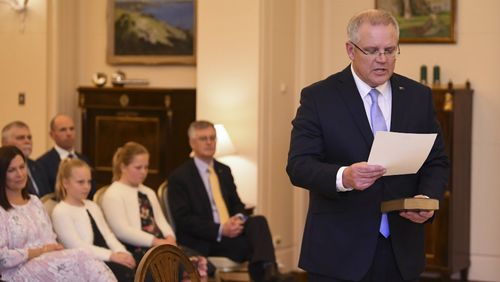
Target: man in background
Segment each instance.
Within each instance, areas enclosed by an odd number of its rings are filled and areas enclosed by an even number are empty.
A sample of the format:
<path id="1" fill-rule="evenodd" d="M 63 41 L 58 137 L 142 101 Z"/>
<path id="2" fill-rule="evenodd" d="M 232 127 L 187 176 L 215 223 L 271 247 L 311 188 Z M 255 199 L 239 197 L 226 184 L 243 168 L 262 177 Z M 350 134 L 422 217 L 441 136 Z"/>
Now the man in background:
<path id="1" fill-rule="evenodd" d="M 168 204 L 172 212 L 175 222 L 177 239 L 179 243 L 196 250 L 205 256 L 224 256 L 238 262 L 249 261 L 249 272 L 253 281 L 292 281 L 291 276 L 280 274 L 277 267 L 271 233 L 266 218 L 262 216 L 253 216 L 249 217 L 245 214 L 244 205 L 239 198 L 230 168 L 214 159 L 216 148 L 216 132 L 213 124 L 207 121 L 196 121 L 191 124 L 188 130 L 189 142 L 194 154 L 194 158 L 189 160 L 173 171 L 168 180 Z"/>
<path id="2" fill-rule="evenodd" d="M 45 172 L 42 169 L 35 161 L 29 158 L 32 152 L 33 145 L 32 136 L 29 128 L 27 124 L 21 121 L 13 121 L 2 128 L 2 146 L 6 146 L 10 145 L 15 146 L 22 151 L 27 161 L 27 171 L 29 176 L 28 187 L 28 192 L 39 197 L 51 192 Z"/>
<path id="3" fill-rule="evenodd" d="M 74 121 L 71 117 L 63 114 L 58 114 L 50 121 L 50 136 L 53 140 L 55 144 L 53 148 L 37 159 L 36 161 L 43 169 L 46 173 L 51 190 L 54 191 L 57 172 L 61 160 L 68 158 L 78 158 L 83 160 L 89 164 L 92 168 L 89 158 L 75 151 L 75 143 L 76 137 Z M 95 181 L 92 181 L 92 189 L 89 195 L 91 199 L 96 190 Z"/>

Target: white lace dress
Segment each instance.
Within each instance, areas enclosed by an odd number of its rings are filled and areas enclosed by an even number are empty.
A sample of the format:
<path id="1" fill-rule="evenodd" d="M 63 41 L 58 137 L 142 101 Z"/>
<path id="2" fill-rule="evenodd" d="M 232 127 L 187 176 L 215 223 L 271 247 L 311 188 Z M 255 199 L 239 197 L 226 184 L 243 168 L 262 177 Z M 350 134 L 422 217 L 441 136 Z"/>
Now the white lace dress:
<path id="1" fill-rule="evenodd" d="M 3 280 L 10 281 L 69 281 L 73 282 L 88 281 L 116 281 L 114 275 L 104 263 L 96 259 L 89 253 L 82 249 L 70 249 L 45 253 L 38 257 L 28 260 L 28 249 L 40 247 L 49 243 L 56 243 L 56 236 L 52 229 L 50 220 L 40 200 L 36 196 L 32 196 L 27 204 L 20 206 L 15 206 L 7 211 L 0 207 L 0 272 Z"/>

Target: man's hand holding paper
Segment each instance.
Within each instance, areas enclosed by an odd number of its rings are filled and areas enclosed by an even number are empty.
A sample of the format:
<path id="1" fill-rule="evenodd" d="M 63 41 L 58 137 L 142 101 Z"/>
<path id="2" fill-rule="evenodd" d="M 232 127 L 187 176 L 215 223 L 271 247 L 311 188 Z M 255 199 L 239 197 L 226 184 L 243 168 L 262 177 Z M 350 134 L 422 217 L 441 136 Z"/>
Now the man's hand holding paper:
<path id="1" fill-rule="evenodd" d="M 386 169 L 379 165 L 370 165 L 366 162 L 358 162 L 360 163 L 355 163 L 348 167 L 344 170 L 342 179 L 344 187 L 348 187 L 357 190 L 364 190 L 372 185 L 375 181 L 386 173 Z"/>

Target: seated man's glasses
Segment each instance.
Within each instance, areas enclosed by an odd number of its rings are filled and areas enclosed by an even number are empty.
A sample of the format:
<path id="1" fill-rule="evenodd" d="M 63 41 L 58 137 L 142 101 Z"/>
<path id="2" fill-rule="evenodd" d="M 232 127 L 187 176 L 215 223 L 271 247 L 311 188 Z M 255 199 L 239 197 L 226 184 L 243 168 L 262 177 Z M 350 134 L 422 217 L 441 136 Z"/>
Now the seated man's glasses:
<path id="1" fill-rule="evenodd" d="M 206 142 L 209 141 L 213 142 L 216 141 L 217 137 L 216 139 L 216 136 L 201 136 L 196 139 L 202 142 Z"/>
<path id="2" fill-rule="evenodd" d="M 365 55 L 374 58 L 381 56 L 382 54 L 389 58 L 394 58 L 400 54 L 399 44 L 397 47 L 386 48 L 382 53 L 379 49 L 376 48 L 372 48 L 364 49 L 361 48 L 351 41 L 348 42 L 351 44 Z"/>

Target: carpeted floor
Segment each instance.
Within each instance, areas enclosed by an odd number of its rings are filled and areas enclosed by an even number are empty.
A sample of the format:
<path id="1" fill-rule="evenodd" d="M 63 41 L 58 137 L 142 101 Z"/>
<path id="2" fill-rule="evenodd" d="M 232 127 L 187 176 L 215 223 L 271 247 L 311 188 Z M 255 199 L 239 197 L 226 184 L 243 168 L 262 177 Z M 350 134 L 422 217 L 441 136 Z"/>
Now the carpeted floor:
<path id="1" fill-rule="evenodd" d="M 292 272 L 296 278 L 296 282 L 307 282 L 307 274 L 304 272 Z M 424 277 L 420 279 L 420 282 L 442 282 L 446 281 L 438 276 L 434 276 L 432 277 Z M 454 282 L 464 282 L 466 281 L 454 280 L 452 279 L 447 281 Z M 469 280 L 465 282 L 476 282 L 474 281 Z"/>
<path id="2" fill-rule="evenodd" d="M 222 275 L 221 280 L 224 282 L 247 282 L 249 278 L 248 275 L 244 276 L 241 276 L 245 274 L 239 273 L 227 273 Z M 446 280 L 442 278 L 437 275 L 428 275 L 430 276 L 420 278 L 420 282 L 474 282 L 479 282 L 470 280 L 466 281 L 461 281 L 457 279 Z M 293 271 L 292 274 L 294 275 L 295 279 L 296 282 L 307 282 L 307 275 L 305 272 Z"/>

